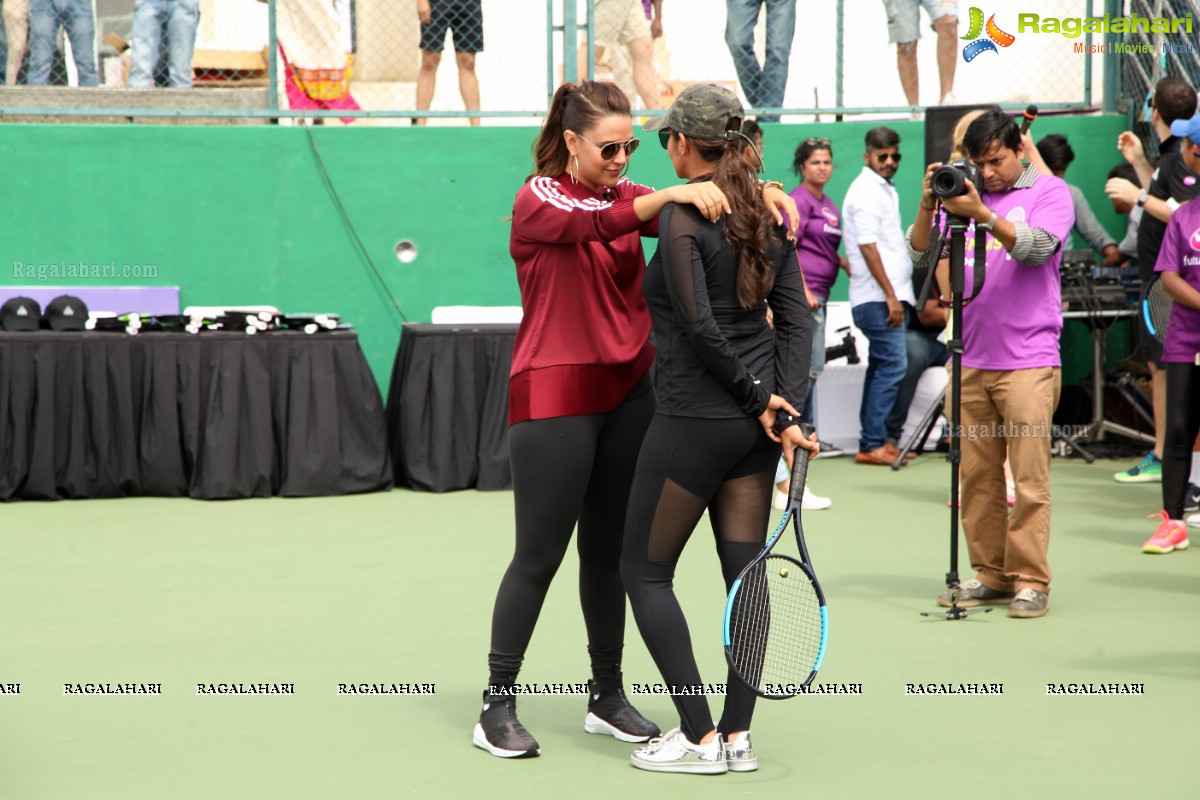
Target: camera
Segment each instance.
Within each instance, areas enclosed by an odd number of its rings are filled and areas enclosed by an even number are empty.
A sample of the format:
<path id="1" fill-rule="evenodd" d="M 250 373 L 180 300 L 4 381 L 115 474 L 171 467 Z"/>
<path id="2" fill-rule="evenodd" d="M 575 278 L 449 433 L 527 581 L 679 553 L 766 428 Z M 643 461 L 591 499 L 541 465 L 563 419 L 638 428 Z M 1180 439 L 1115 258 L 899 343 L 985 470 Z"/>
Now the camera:
<path id="1" fill-rule="evenodd" d="M 935 196 L 942 199 L 960 196 L 967 193 L 967 183 L 973 184 L 979 194 L 983 192 L 983 184 L 979 169 L 974 163 L 966 159 L 956 159 L 935 169 L 930 178 L 931 190 Z"/>
<path id="2" fill-rule="evenodd" d="M 843 334 L 842 343 L 831 347 L 826 347 L 825 353 L 826 361 L 828 362 L 845 356 L 849 364 L 856 364 L 861 361 L 857 353 L 856 341 L 848 326 L 837 329 L 837 332 Z"/>

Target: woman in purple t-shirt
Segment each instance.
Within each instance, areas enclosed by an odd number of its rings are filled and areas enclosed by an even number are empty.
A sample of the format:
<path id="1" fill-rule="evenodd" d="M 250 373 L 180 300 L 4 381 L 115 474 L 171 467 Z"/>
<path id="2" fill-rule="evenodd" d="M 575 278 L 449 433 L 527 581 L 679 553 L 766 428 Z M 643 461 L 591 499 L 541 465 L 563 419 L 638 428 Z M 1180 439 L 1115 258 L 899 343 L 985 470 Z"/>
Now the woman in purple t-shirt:
<path id="1" fill-rule="evenodd" d="M 830 289 L 837 279 L 839 269 L 849 270 L 848 261 L 837 253 L 842 237 L 839 208 L 823 191 L 833 172 L 831 142 L 827 139 L 809 138 L 799 143 L 794 156 L 794 170 L 803 182 L 789 193 L 796 202 L 800 217 L 796 238 L 796 251 L 814 324 L 809 389 L 801 417 L 811 425 L 813 386 L 822 373 L 825 362 L 825 311 Z M 783 508 L 786 504 L 788 473 L 782 463 L 777 475 L 776 508 Z M 830 500 L 806 490 L 803 500 L 803 509 L 822 509 L 831 506 Z M 824 446 L 823 451 L 828 452 L 831 448 Z"/>
<path id="2" fill-rule="evenodd" d="M 1167 227 L 1155 267 L 1164 287 L 1174 300 L 1163 344 L 1162 359 L 1167 374 L 1166 427 L 1162 460 L 1162 487 L 1163 509 L 1160 523 L 1154 535 L 1143 544 L 1143 552 L 1161 554 L 1188 548 L 1189 543 L 1183 515 L 1187 490 L 1192 446 L 1200 430 L 1200 200 L 1192 200 L 1175 210 Z M 1200 135 L 1200 121 L 1193 121 Z"/>

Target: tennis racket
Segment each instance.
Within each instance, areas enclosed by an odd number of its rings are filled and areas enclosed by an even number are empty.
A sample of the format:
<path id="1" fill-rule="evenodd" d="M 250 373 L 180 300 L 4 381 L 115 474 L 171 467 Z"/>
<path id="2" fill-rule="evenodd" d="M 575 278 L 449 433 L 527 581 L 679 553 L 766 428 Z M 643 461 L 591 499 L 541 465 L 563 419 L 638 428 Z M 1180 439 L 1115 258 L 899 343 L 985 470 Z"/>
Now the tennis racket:
<path id="1" fill-rule="evenodd" d="M 1159 342 L 1164 342 L 1173 303 L 1173 299 L 1167 291 L 1161 280 L 1160 276 L 1156 275 L 1146 290 L 1142 303 L 1142 311 L 1143 319 L 1148 330 Z"/>
<path id="2" fill-rule="evenodd" d="M 814 679 L 823 659 L 827 636 L 827 615 L 825 597 L 811 567 L 803 533 L 800 510 L 810 455 L 808 450 L 797 449 L 794 460 L 787 509 L 761 551 L 733 583 L 725 607 L 723 626 L 723 643 L 727 660 L 736 678 L 757 695 L 771 699 L 782 699 L 800 694 Z M 801 560 L 770 552 L 790 520 L 793 524 Z M 812 426 L 802 425 L 802 431 L 806 438 L 812 433 Z"/>

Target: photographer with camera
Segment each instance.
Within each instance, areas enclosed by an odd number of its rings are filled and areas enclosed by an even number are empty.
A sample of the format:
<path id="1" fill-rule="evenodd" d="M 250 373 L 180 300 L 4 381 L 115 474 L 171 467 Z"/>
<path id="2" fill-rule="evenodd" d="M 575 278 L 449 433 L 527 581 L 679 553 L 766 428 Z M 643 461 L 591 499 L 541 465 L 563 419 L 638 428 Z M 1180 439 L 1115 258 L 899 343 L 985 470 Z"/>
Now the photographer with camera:
<path id="1" fill-rule="evenodd" d="M 1008 604 L 1011 617 L 1040 617 L 1047 613 L 1051 574 L 1047 558 L 1051 516 L 1050 445 L 1052 417 L 1060 392 L 1061 289 L 1058 271 L 1063 242 L 1074 224 L 1073 202 L 1064 181 L 1021 165 L 1024 148 L 1016 121 L 996 107 L 985 112 L 967 127 L 963 145 L 972 160 L 927 166 L 918 216 L 909 233 L 909 251 L 918 266 L 929 266 L 932 223 L 939 201 L 947 214 L 975 222 L 967 236 L 964 286 L 973 285 L 974 235 L 987 236 L 985 285 L 963 309 L 963 330 L 953 333 L 962 340 L 961 445 L 962 519 L 971 562 L 978 576 L 961 584 L 959 606 Z M 1007 511 L 1003 465 L 1006 446 L 1018 494 L 1010 516 Z M 939 605 L 952 605 L 946 593 L 938 598 Z"/>

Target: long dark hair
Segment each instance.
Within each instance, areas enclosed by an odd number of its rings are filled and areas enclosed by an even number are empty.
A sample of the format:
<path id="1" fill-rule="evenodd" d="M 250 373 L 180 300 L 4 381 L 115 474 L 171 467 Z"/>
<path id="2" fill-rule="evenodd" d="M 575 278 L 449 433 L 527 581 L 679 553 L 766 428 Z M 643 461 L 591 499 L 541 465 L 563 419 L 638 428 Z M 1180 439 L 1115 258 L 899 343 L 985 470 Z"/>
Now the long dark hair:
<path id="1" fill-rule="evenodd" d="M 557 89 L 540 133 L 533 147 L 534 171 L 526 180 L 535 176 L 556 177 L 566 171 L 570 157 L 563 135 L 565 129 L 580 133 L 591 129 L 602 117 L 614 115 L 632 116 L 630 101 L 620 88 L 611 82 L 583 81 L 578 85 L 568 82 L 564 83 Z"/>
<path id="2" fill-rule="evenodd" d="M 769 260 L 769 244 L 773 222 L 762 200 L 759 184 L 749 171 L 740 153 L 740 136 L 722 140 L 688 139 L 704 161 L 715 164 L 712 180 L 729 199 L 733 212 L 724 219 L 723 238 L 736 250 L 738 258 L 737 277 L 737 295 L 739 303 L 743 308 L 752 308 L 764 300 L 773 287 L 774 273 Z"/>

